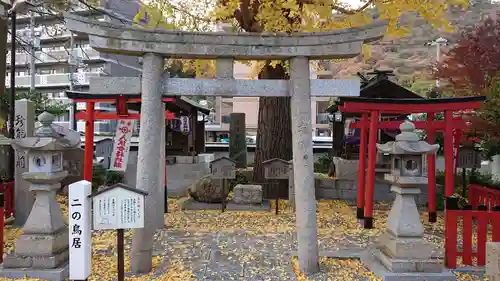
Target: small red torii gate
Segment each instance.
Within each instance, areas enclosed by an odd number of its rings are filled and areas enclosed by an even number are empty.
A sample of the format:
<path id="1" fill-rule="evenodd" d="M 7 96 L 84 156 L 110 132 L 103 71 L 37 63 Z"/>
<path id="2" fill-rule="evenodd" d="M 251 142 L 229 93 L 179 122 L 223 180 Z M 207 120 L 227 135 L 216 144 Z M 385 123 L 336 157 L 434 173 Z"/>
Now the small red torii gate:
<path id="1" fill-rule="evenodd" d="M 92 181 L 93 158 L 94 138 L 94 121 L 101 120 L 119 120 L 123 119 L 136 120 L 140 119 L 140 113 L 128 113 L 128 103 L 137 103 L 142 101 L 140 95 L 100 95 L 90 94 L 86 92 L 66 91 L 68 98 L 72 99 L 74 103 L 86 103 L 86 110 L 75 113 L 75 118 L 78 120 L 85 120 L 85 137 L 84 160 L 84 165 L 83 180 Z M 95 110 L 95 103 L 116 103 L 116 112 L 101 112 Z M 171 120 L 175 118 L 175 114 L 166 110 L 165 111 L 165 120 Z M 175 98 L 165 97 L 162 99 L 164 103 L 175 102 Z"/>
<path id="2" fill-rule="evenodd" d="M 454 148 L 458 156 L 459 141 L 462 132 L 468 130 L 468 122 L 460 117 L 454 117 L 452 112 L 467 109 L 478 109 L 486 98 L 485 96 L 475 96 L 477 97 L 425 99 L 398 99 L 376 98 L 340 97 L 338 101 L 338 110 L 345 113 L 362 113 L 361 121 L 355 122 L 351 127 L 360 129 L 360 140 L 358 184 L 357 217 L 364 220 L 364 228 L 373 228 L 373 208 L 375 176 L 377 129 L 398 129 L 402 121 L 380 121 L 379 118 L 382 113 L 400 114 L 421 113 L 427 113 L 427 121 L 413 121 L 417 129 L 426 129 L 429 143 L 434 144 L 436 131 L 444 131 L 445 181 L 445 197 L 451 196 L 454 190 L 455 170 L 455 162 Z M 436 222 L 437 218 L 436 209 L 436 163 L 435 154 L 427 155 L 428 169 L 428 210 L 430 222 Z M 434 120 L 435 114 L 444 111 L 444 120 Z M 365 172 L 367 142 L 368 144 L 368 165 Z"/>

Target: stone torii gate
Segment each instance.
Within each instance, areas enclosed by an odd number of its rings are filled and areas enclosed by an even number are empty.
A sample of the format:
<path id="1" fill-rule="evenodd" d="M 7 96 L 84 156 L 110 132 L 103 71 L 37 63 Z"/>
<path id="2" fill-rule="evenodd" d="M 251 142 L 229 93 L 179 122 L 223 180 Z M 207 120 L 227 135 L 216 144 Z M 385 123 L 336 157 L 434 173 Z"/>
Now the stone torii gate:
<path id="1" fill-rule="evenodd" d="M 316 272 L 318 268 L 318 253 L 316 219 L 316 204 L 314 186 L 311 108 L 311 96 L 359 96 L 360 80 L 310 80 L 310 60 L 348 58 L 357 56 L 361 52 L 362 44 L 381 39 L 386 29 L 386 22 L 380 21 L 366 27 L 319 33 L 274 34 L 236 33 L 215 32 L 211 33 L 202 33 L 175 31 L 161 31 L 129 27 L 91 20 L 70 14 L 65 14 L 66 26 L 71 32 L 88 33 L 91 47 L 101 52 L 143 57 L 142 78 L 118 77 L 93 78 L 90 82 L 92 94 L 142 94 L 137 173 L 137 188 L 148 191 L 146 202 L 146 228 L 136 231 L 132 243 L 132 272 L 147 272 L 151 270 L 152 240 L 154 231 L 163 226 L 162 200 L 164 196 L 159 196 L 163 185 L 158 156 L 162 154 L 165 141 L 161 133 L 164 129 L 162 96 L 178 96 L 269 97 L 290 96 L 293 146 L 293 158 L 299 265 L 303 272 Z M 234 80 L 233 75 L 233 60 L 290 60 L 290 80 Z M 195 59 L 216 59 L 217 79 L 170 78 L 164 75 L 164 58 Z"/>

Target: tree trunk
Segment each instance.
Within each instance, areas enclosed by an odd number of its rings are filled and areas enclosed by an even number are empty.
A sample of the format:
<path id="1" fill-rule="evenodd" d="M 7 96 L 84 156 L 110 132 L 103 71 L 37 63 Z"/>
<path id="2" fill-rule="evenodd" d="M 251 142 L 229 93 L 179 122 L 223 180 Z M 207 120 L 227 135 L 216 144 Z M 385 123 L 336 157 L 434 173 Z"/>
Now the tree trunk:
<path id="1" fill-rule="evenodd" d="M 274 158 L 279 158 L 287 161 L 292 159 L 292 138 L 291 127 L 290 104 L 290 97 L 260 97 L 259 102 L 258 124 L 255 157 L 255 163 L 253 173 L 253 181 L 257 183 L 262 183 L 266 182 L 262 162 Z M 289 79 L 283 66 L 279 63 L 275 68 L 268 64 L 266 65 L 259 74 L 259 79 Z M 278 188 L 280 198 L 288 198 L 288 183 L 281 180 Z M 271 190 L 269 187 L 264 189 L 264 198 L 274 197 L 276 190 Z"/>

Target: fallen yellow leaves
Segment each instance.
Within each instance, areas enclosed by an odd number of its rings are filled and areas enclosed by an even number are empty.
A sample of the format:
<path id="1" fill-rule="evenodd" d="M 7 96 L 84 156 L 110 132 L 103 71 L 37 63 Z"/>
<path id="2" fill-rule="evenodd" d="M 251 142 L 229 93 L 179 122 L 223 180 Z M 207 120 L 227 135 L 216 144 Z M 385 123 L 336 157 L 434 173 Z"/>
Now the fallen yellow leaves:
<path id="1" fill-rule="evenodd" d="M 222 213 L 218 211 L 181 211 L 176 199 L 169 199 L 169 212 L 165 217 L 166 227 L 172 230 L 188 230 L 195 236 L 214 231 L 232 231 L 243 230 L 249 233 L 262 234 L 272 233 L 295 232 L 295 213 L 288 201 L 280 200 L 279 205 L 280 215 L 274 215 L 274 201 L 272 201 L 271 212 L 236 212 L 230 211 Z M 367 243 L 369 237 L 375 237 L 385 229 L 387 222 L 388 206 L 375 205 L 383 210 L 375 210 L 375 228 L 371 230 L 365 230 L 359 225 L 354 212 L 354 207 L 350 206 L 343 201 L 326 201 L 318 201 L 317 208 L 318 237 L 327 237 L 334 240 L 344 240 L 349 237 L 348 243 Z M 94 231 L 93 236 L 93 273 L 89 281 L 105 281 L 115 279 L 117 271 L 116 264 L 116 233 L 112 231 Z M 155 280 L 160 281 L 186 281 L 195 280 L 189 264 L 168 256 L 169 263 L 164 262 L 165 256 L 154 256 L 153 261 L 153 271 L 149 274 L 134 276 L 127 274 L 126 280 L 135 281 Z M 321 257 L 319 260 L 322 271 L 326 276 L 325 280 L 360 280 L 379 280 L 363 266 L 359 260 L 351 259 L 337 259 Z M 444 219 L 441 214 L 438 218 L 438 223 L 433 224 L 427 223 L 427 217 L 423 214 L 422 219 L 429 239 L 436 244 L 442 246 L 443 225 Z M 15 241 L 22 233 L 21 229 L 9 225 L 5 227 L 4 238 L 6 252 L 13 252 Z M 130 244 L 131 232 L 126 232 L 125 267 L 128 272 L 130 267 Z M 307 277 L 299 271 L 298 262 L 294 257 L 292 261 L 292 267 L 299 281 L 308 281 Z M 458 281 L 486 280 L 470 274 L 456 273 Z M 65 197 L 57 196 L 65 219 L 67 219 L 67 203 Z M 186 248 L 186 244 L 170 245 L 174 249 L 181 251 Z M 249 255 L 247 260 L 241 260 L 247 262 L 258 257 Z M 25 278 L 24 281 L 34 281 L 38 279 Z M 320 244 L 327 249 L 330 245 Z M 222 245 L 220 250 L 224 253 L 225 249 Z M 10 279 L 0 278 L 0 281 L 6 281 Z"/>

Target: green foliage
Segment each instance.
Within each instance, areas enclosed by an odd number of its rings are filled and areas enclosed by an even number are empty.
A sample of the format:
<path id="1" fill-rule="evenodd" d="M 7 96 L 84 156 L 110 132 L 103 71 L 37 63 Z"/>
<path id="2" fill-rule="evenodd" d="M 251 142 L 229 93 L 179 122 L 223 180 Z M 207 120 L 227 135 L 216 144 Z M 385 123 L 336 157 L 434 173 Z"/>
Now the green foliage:
<path id="1" fill-rule="evenodd" d="M 92 190 L 96 192 L 98 188 L 102 186 L 112 185 L 118 183 L 122 183 L 124 179 L 124 175 L 118 172 L 105 170 L 105 168 L 99 165 L 97 165 L 93 167 L 92 180 Z"/>
<path id="2" fill-rule="evenodd" d="M 319 157 L 317 162 L 314 163 L 314 172 L 317 173 L 322 173 L 326 174 L 329 172 L 332 161 L 332 157 L 327 153 L 325 153 Z"/>
<path id="3" fill-rule="evenodd" d="M 239 184 L 249 184 L 250 182 L 245 173 L 239 170 L 236 170 L 236 178 L 234 179 L 229 180 L 229 188 L 231 192 L 235 186 Z"/>
<path id="4" fill-rule="evenodd" d="M 46 111 L 57 116 L 62 114 L 66 112 L 70 104 L 65 104 L 60 101 L 57 101 L 48 97 L 44 94 L 34 91 L 26 91 L 28 92 L 21 91 L 17 91 L 16 94 L 16 100 L 25 99 L 32 101 L 35 107 L 35 111 L 36 115 Z M 6 114 L 9 110 L 9 95 L 7 94 L 0 97 L 0 112 L 5 112 Z M 6 89 L 5 93 L 9 93 L 9 89 Z"/>

